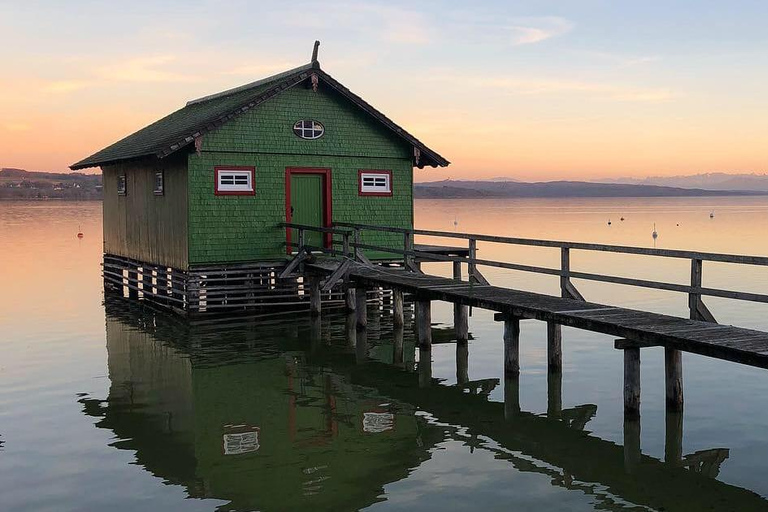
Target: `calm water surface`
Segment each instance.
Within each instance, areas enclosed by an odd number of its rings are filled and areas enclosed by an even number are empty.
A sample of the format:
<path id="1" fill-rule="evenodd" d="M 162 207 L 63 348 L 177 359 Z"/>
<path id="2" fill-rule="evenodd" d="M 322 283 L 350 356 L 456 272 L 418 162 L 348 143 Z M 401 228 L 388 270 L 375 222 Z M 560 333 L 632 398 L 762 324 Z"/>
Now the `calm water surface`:
<path id="1" fill-rule="evenodd" d="M 328 313 L 317 323 L 300 314 L 225 325 L 188 323 L 119 301 L 103 301 L 99 264 L 101 257 L 101 205 L 97 203 L 0 203 L 0 510 L 470 510 L 768 510 L 768 372 L 684 354 L 685 407 L 682 446 L 685 465 L 665 463 L 663 351 L 643 349 L 641 444 L 644 458 L 630 473 L 625 471 L 622 408 L 622 354 L 612 348 L 611 337 L 563 328 L 562 414 L 547 414 L 545 325 L 532 321 L 522 322 L 520 397 L 522 413 L 515 421 L 504 420 L 501 331 L 489 311 L 473 310 L 467 372 L 472 385 L 457 386 L 456 346 L 450 342 L 451 305 L 436 302 L 433 309 L 434 337 L 431 386 L 419 387 L 420 373 L 411 325 L 404 329 L 404 363 L 393 364 L 395 331 L 387 314 L 372 317 L 366 346 L 349 341 L 346 317 Z M 768 198 L 416 201 L 417 227 L 653 247 L 653 223 L 659 232 L 657 247 L 768 255 Z M 684 283 L 691 272 L 687 261 L 575 252 L 573 269 Z M 686 316 L 687 298 L 679 294 L 596 283 L 575 282 L 587 299 Z M 768 285 L 767 269 L 706 263 L 704 285 L 764 293 Z M 707 305 L 721 322 L 768 330 L 768 306 L 708 298 Z M 480 244 L 481 257 L 548 266 L 559 264 L 557 250 Z M 483 268 L 490 282 L 546 293 L 558 293 L 556 278 Z M 448 273 L 444 264 L 429 264 L 426 271 Z M 77 240 L 78 225 L 86 236 Z"/>

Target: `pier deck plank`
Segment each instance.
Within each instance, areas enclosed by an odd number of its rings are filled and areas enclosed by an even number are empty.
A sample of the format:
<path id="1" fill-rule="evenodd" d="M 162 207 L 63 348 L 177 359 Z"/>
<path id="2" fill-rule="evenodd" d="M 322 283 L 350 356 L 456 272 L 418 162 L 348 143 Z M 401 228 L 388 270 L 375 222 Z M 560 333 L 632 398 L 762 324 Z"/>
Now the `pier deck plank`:
<path id="1" fill-rule="evenodd" d="M 649 343 L 752 366 L 768 368 L 768 333 L 734 326 L 715 324 L 655 313 L 582 301 L 494 286 L 473 284 L 448 278 L 410 272 L 399 269 L 353 264 L 350 269 L 350 278 L 362 285 L 393 287 L 414 294 L 420 299 L 448 301 L 500 312 L 518 317 L 548 321 L 645 343 Z M 338 263 L 319 261 L 311 265 L 315 270 L 326 272 Z"/>

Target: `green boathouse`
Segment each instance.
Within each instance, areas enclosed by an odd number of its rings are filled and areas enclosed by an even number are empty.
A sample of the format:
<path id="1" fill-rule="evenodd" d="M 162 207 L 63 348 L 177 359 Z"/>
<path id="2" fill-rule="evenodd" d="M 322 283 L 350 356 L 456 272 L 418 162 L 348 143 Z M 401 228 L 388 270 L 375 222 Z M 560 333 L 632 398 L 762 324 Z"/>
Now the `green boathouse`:
<path id="1" fill-rule="evenodd" d="M 177 308 L 191 311 L 233 307 L 234 289 L 225 294 L 224 288 L 237 288 L 243 295 L 242 305 L 264 301 L 247 288 L 271 291 L 269 303 L 281 304 L 296 288 L 295 283 L 284 290 L 274 277 L 290 255 L 292 231 L 280 225 L 285 222 L 328 227 L 339 221 L 410 228 L 413 224 L 413 168 L 447 166 L 449 162 L 321 69 L 316 46 L 311 63 L 246 85 L 190 101 L 182 108 L 71 166 L 75 170 L 99 166 L 103 173 L 104 276 L 108 284 L 127 288 L 127 295 L 152 297 L 156 294 Z M 307 232 L 308 244 L 326 246 L 332 242 L 327 235 Z M 394 243 L 385 233 L 371 233 L 368 242 L 379 245 Z"/>

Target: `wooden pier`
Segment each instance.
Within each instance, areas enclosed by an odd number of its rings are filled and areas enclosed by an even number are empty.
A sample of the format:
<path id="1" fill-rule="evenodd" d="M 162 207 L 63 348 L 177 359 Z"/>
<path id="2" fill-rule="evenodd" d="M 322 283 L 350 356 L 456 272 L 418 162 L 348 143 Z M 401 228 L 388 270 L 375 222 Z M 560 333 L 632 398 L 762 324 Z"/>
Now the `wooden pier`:
<path id="1" fill-rule="evenodd" d="M 454 303 L 455 336 L 457 343 L 457 376 L 461 373 L 458 360 L 466 358 L 465 346 L 468 333 L 468 309 L 474 307 L 497 311 L 495 319 L 503 323 L 503 364 L 505 380 L 514 398 L 520 371 L 520 320 L 533 319 L 547 322 L 548 368 L 553 397 L 559 395 L 557 383 L 562 369 L 562 325 L 615 336 L 614 348 L 624 350 L 624 395 L 625 431 L 630 439 L 639 439 L 641 348 L 661 345 L 665 350 L 665 382 L 667 413 L 670 417 L 684 408 L 682 352 L 688 352 L 761 368 L 768 368 L 768 333 L 718 323 L 703 301 L 702 296 L 713 296 L 768 304 L 768 295 L 704 287 L 702 283 L 703 263 L 709 261 L 768 267 L 768 257 L 553 241 L 340 223 L 328 229 L 287 223 L 283 226 L 301 231 L 318 230 L 334 236 L 331 247 L 298 246 L 295 269 L 300 269 L 308 279 L 320 279 L 317 291 L 341 284 L 347 290 L 363 297 L 369 289 L 383 287 L 393 290 L 394 304 L 402 303 L 402 294 L 410 294 L 413 299 L 418 344 L 423 360 L 431 358 L 431 300 Z M 607 252 L 691 260 L 691 282 L 687 285 L 575 271 L 570 267 L 571 250 Z M 689 318 L 685 318 L 591 302 L 579 292 L 572 279 L 588 280 L 684 293 L 688 295 Z M 478 258 L 478 242 L 555 248 L 560 250 L 561 268 L 549 268 Z M 559 297 L 491 285 L 477 267 L 485 266 L 559 276 L 561 293 Z M 366 231 L 398 233 L 403 237 L 402 247 L 387 247 L 363 243 Z M 423 252 L 414 242 L 415 236 L 465 240 L 468 247 L 441 247 L 433 245 Z M 377 251 L 399 255 L 403 265 L 376 265 L 364 257 L 364 251 Z M 446 262 L 452 265 L 452 278 L 422 273 L 420 262 Z M 357 329 L 364 332 L 368 321 L 365 307 L 359 304 L 355 308 Z M 394 307 L 393 323 L 403 325 L 402 308 Z M 507 405 L 511 415 L 520 408 L 512 397 Z M 626 443 L 629 463 L 633 459 L 631 447 L 638 443 Z M 426 368 L 423 382 L 429 382 L 431 374 Z M 463 264 L 468 270 L 463 280 Z"/>

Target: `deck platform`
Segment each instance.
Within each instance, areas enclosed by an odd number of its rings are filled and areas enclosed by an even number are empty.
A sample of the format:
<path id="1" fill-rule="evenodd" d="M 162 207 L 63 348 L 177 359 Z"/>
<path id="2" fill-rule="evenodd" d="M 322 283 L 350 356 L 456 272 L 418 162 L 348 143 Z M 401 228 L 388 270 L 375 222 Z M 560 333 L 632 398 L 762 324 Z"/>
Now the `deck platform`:
<path id="1" fill-rule="evenodd" d="M 360 285 L 389 287 L 410 293 L 422 300 L 441 300 L 496 311 L 511 317 L 540 320 L 611 335 L 646 345 L 656 345 L 762 368 L 768 368 L 768 333 L 749 329 L 600 304 L 487 285 L 483 285 L 397 269 L 353 263 L 349 271 L 349 279 Z M 328 272 L 337 266 L 338 262 L 321 260 L 307 266 L 319 272 Z"/>

